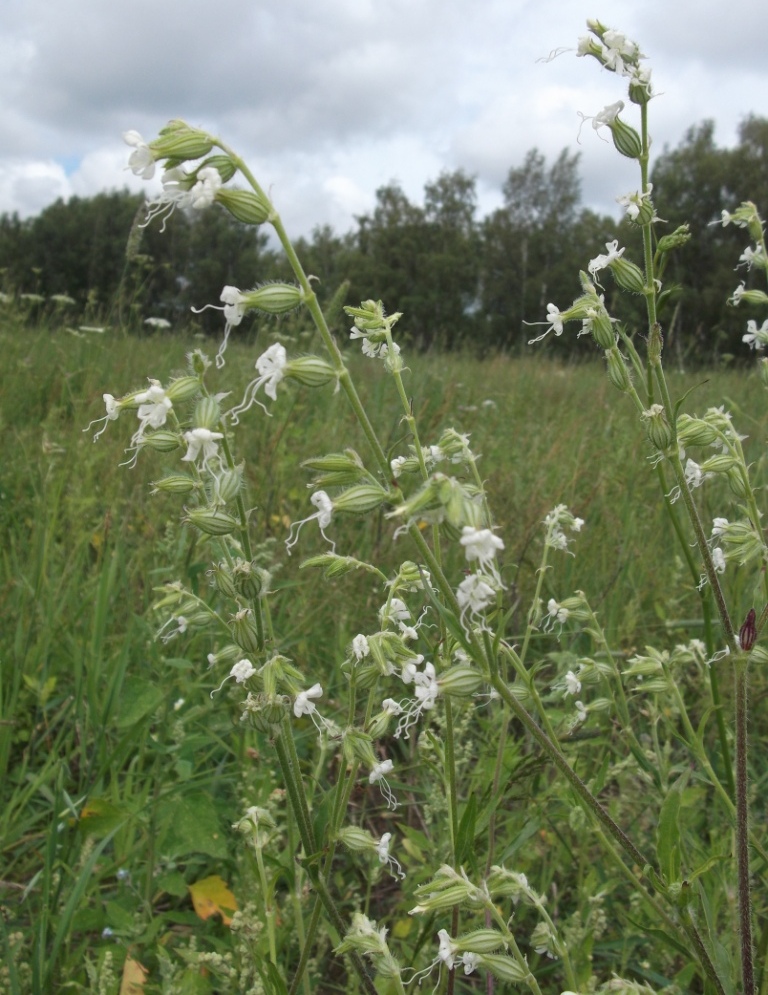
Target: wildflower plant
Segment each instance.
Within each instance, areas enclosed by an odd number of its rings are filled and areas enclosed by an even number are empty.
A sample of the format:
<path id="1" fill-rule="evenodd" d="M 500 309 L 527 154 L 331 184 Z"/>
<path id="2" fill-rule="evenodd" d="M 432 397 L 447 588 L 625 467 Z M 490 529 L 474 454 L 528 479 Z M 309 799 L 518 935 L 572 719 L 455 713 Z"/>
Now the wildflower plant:
<path id="1" fill-rule="evenodd" d="M 179 497 L 179 519 L 209 551 L 211 587 L 204 594 L 179 579 L 156 591 L 157 636 L 180 654 L 191 632 L 210 642 L 210 694 L 258 739 L 262 761 L 274 765 L 287 803 L 277 820 L 265 798 L 251 799 L 236 827 L 253 849 L 268 946 L 258 971 L 267 991 L 312 991 L 311 970 L 323 937 L 351 972 L 347 990 L 402 993 L 413 984 L 460 991 L 461 979 L 481 976 L 486 991 L 651 991 L 642 981 L 719 993 L 756 991 L 751 927 L 750 852 L 768 866 L 761 835 L 750 828 L 747 811 L 746 674 L 768 612 L 750 612 L 739 629 L 720 583 L 724 570 L 753 570 L 760 599 L 768 598 L 760 514 L 738 432 L 724 408 L 689 414 L 671 397 L 664 371 L 661 314 L 666 262 L 690 237 L 685 230 L 664 234 L 648 180 L 651 77 L 637 44 L 593 20 L 576 50 L 619 78 L 627 95 L 590 119 L 598 134 L 607 128 L 616 151 L 639 164 L 638 189 L 619 199 L 642 234 L 643 257 L 634 262 L 616 240 L 585 262 L 579 293 L 568 308 L 548 304 L 543 334 L 590 336 L 604 353 L 609 380 L 632 403 L 694 586 L 700 592 L 704 638 L 670 649 L 649 646 L 622 663 L 585 591 L 558 592 L 555 576 L 589 537 L 589 524 L 560 502 L 541 520 L 535 595 L 523 615 L 516 613 L 503 530 L 494 521 L 471 438 L 447 426 L 436 438 L 423 437 L 406 382 L 407 356 L 396 335 L 406 317 L 373 298 L 344 309 L 350 321 L 349 340 L 391 385 L 403 432 L 392 447 L 372 421 L 355 385 L 349 351 L 338 344 L 274 205 L 242 159 L 219 138 L 174 119 L 151 142 L 127 132 L 132 172 L 147 179 L 163 169 L 163 193 L 148 205 L 147 223 L 179 209 L 223 209 L 244 223 L 273 226 L 296 281 L 220 292 L 223 322 L 222 341 L 213 363 L 200 349 L 188 355 L 186 372 L 165 382 L 154 378 L 119 397 L 106 393 L 94 440 L 129 423 L 126 464 L 149 458 L 167 463 L 154 490 Z M 342 392 L 366 442 L 363 453 L 335 438 L 333 450 L 306 458 L 311 505 L 285 530 L 284 555 L 300 555 L 314 527 L 328 547 L 303 563 L 327 582 L 351 572 L 378 606 L 338 661 L 315 659 L 308 673 L 291 658 L 292 633 L 279 631 L 274 564 L 261 557 L 250 486 L 235 443 L 293 384 Z M 584 862 L 588 907 L 563 920 L 533 875 L 546 877 L 542 865 L 504 838 L 502 819 L 516 803 L 508 759 L 519 752 L 547 764 L 569 800 L 569 815 L 560 829 Z M 300 356 L 291 342 L 270 344 L 255 360 L 256 375 L 239 397 L 226 385 L 227 346 L 248 311 L 277 314 L 305 308 L 323 345 L 323 355 Z M 647 961 L 661 942 L 668 953 L 629 980 L 610 972 L 626 963 L 593 958 L 593 947 L 608 925 L 598 914 L 606 889 L 626 896 L 627 926 L 644 934 Z M 735 871 L 727 853 L 706 853 L 684 820 L 683 799 L 691 776 L 737 834 Z M 362 559 L 344 536 L 349 515 L 381 521 L 404 558 L 393 571 Z M 608 780 L 641 787 L 658 813 L 658 830 L 622 819 L 604 788 Z M 644 335 L 634 334 L 608 312 L 603 285 L 610 275 L 620 291 L 644 297 L 648 322 Z M 409 778 L 427 764 L 442 804 L 443 832 L 430 853 L 420 795 Z M 740 260 L 750 271 L 767 270 L 763 226 L 752 204 L 721 220 L 748 228 L 753 244 Z M 737 505 L 707 527 L 695 500 L 716 480 L 725 480 Z M 735 675 L 735 770 L 720 677 L 726 665 Z M 489 714 L 496 730 L 472 758 L 464 756 L 460 728 L 472 735 Z M 604 736 L 617 729 L 621 745 L 596 764 L 586 735 Z M 270 865 L 295 840 L 296 860 L 283 865 L 284 893 L 270 880 Z M 739 955 L 731 948 L 728 896 L 738 893 Z M 363 889 L 344 889 L 335 871 L 343 863 L 354 868 Z M 750 320 L 744 342 L 762 350 L 768 334 Z M 740 287 L 731 302 L 767 303 L 767 295 Z M 294 929 L 279 938 L 280 915 L 290 918 Z M 610 868 L 598 888 L 594 863 Z M 557 894 L 557 869 L 546 888 Z"/>

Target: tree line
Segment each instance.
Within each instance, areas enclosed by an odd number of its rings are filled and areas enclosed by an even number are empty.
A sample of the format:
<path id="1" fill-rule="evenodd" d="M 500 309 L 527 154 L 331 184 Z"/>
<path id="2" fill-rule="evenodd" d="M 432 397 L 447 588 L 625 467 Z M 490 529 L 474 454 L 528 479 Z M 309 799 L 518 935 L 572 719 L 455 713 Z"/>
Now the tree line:
<path id="1" fill-rule="evenodd" d="M 478 217 L 475 179 L 462 170 L 444 173 L 424 187 L 423 204 L 412 203 L 395 181 L 377 190 L 374 210 L 355 219 L 355 230 L 340 235 L 325 225 L 296 246 L 308 271 L 321 277 L 318 293 L 328 300 L 343 281 L 349 281 L 349 302 L 375 296 L 405 314 L 400 326 L 418 348 L 518 350 L 537 332 L 528 324 L 542 321 L 550 300 L 564 310 L 579 293 L 578 272 L 614 238 L 627 247 L 626 256 L 641 263 L 641 232 L 626 219 L 600 215 L 582 206 L 578 154 L 564 150 L 552 163 L 532 148 L 521 165 L 511 168 L 503 186 L 503 206 L 484 217 Z M 145 316 L 163 317 L 175 325 L 190 320 L 190 307 L 217 301 L 223 285 L 245 288 L 288 276 L 287 264 L 262 230 L 245 227 L 217 208 L 194 214 L 174 213 L 161 233 L 158 222 L 142 228 L 143 197 L 123 191 L 56 202 L 31 219 L 0 215 L 0 266 L 5 291 L 67 295 L 83 306 L 117 309 L 117 319 L 137 326 Z M 709 362 L 717 355 L 744 353 L 740 338 L 751 312 L 726 306 L 726 299 L 743 278 L 749 287 L 753 274 L 735 268 L 748 239 L 744 231 L 718 224 L 722 208 L 732 210 L 744 200 L 753 200 L 764 215 L 768 213 L 768 119 L 751 116 L 740 124 L 737 144 L 731 149 L 717 147 L 711 120 L 691 128 L 677 148 L 662 151 L 652 171 L 653 199 L 664 235 L 689 222 L 692 239 L 671 257 L 664 283 L 676 287 L 661 318 L 669 341 L 683 355 Z M 620 294 L 605 275 L 606 304 L 631 327 L 643 330 L 643 299 Z M 559 339 L 550 336 L 545 347 L 562 353 L 574 348 L 574 337 L 567 332 Z M 195 318 L 206 331 L 220 331 L 221 316 L 209 311 Z"/>

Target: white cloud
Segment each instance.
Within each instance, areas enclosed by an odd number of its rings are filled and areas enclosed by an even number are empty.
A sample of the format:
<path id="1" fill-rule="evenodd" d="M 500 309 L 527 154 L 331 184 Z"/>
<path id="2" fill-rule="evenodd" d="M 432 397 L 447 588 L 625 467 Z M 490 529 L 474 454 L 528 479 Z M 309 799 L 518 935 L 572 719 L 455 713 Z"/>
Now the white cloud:
<path id="1" fill-rule="evenodd" d="M 125 153 L 119 135 L 131 127 L 151 138 L 170 116 L 181 116 L 221 134 L 248 159 L 265 186 L 274 185 L 282 213 L 296 231 L 309 232 L 315 223 L 330 223 L 344 231 L 373 204 L 375 188 L 395 178 L 411 198 L 420 199 L 423 185 L 443 171 L 462 167 L 478 176 L 481 207 L 493 202 L 507 173 L 535 145 L 551 159 L 565 147 L 581 151 L 585 202 L 613 211 L 613 196 L 637 186 L 630 163 L 622 162 L 587 126 L 577 147 L 578 110 L 590 115 L 622 96 L 622 83 L 591 60 L 576 60 L 572 51 L 546 64 L 535 61 L 559 45 L 573 47 L 585 29 L 582 12 L 569 0 L 263 0 L 218 0 L 214 6 L 204 0 L 4 0 L 0 16 L 0 210 L 33 213 L 57 197 L 140 184 L 124 171 Z M 701 0 L 694 18 L 688 7 L 663 0 L 611 0 L 610 22 L 638 39 L 651 60 L 660 97 L 650 107 L 655 150 L 679 143 L 688 127 L 710 116 L 718 122 L 718 141 L 733 142 L 738 121 L 752 111 L 759 113 L 768 81 L 762 42 L 768 32 L 768 6 L 761 0 L 742 0 L 738 17 L 727 17 L 719 0 Z"/>

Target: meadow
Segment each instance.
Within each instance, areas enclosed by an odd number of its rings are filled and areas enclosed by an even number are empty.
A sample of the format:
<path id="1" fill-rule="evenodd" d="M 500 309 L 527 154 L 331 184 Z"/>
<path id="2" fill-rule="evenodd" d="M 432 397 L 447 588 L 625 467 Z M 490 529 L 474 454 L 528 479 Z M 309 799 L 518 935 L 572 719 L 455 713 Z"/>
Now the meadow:
<path id="1" fill-rule="evenodd" d="M 83 429 L 101 412 L 101 393 L 178 373 L 184 353 L 207 344 L 190 334 L 78 333 L 49 321 L 32 326 L 9 310 L 2 319 L 0 511 L 3 538 L 0 653 L 0 885 L 2 993 L 263 991 L 267 943 L 259 861 L 234 828 L 246 805 L 284 806 L 271 737 L 241 722 L 234 694 L 209 695 L 222 676 L 209 670 L 206 632 L 163 644 L 151 606 L 164 582 L 179 581 L 201 594 L 209 589 L 210 552 L 200 532 L 179 525 L 174 495 L 151 493 L 150 483 L 162 474 L 159 453 L 123 468 L 125 439 L 112 425 L 96 445 Z M 546 359 L 408 354 L 404 375 L 423 438 L 436 438 L 449 426 L 469 435 L 505 547 L 502 563 L 511 641 L 522 638 L 539 565 L 541 524 L 550 509 L 563 502 L 586 522 L 576 545 L 545 577 L 543 596 L 585 590 L 619 662 L 651 645 L 663 650 L 703 635 L 701 599 L 684 566 L 649 457 L 653 451 L 635 414 L 608 382 L 601 361 L 560 364 Z M 343 685 L 346 648 L 384 596 L 380 581 L 356 573 L 331 580 L 301 566 L 302 559 L 326 548 L 319 536 L 306 533 L 300 555 L 286 556 L 283 541 L 307 504 L 307 473 L 299 463 L 329 450 L 329 429 L 347 445 L 365 446 L 340 393 L 294 386 L 279 395 L 270 418 L 251 417 L 240 441 L 257 555 L 270 562 L 281 647 L 298 669 L 321 681 L 332 704 Z M 614 970 L 651 984 L 701 991 L 674 936 L 636 928 L 643 910 L 577 817 L 569 790 L 514 721 L 502 757 L 509 788 L 496 817 L 496 854 L 527 874 L 580 943 L 595 975 Z M 439 735 L 401 743 L 398 783 L 408 799 L 395 816 L 354 792 L 349 803 L 361 824 L 397 829 L 405 841 L 397 859 L 418 880 L 428 853 L 446 854 L 448 843 L 440 813 Z M 597 711 L 588 726 L 568 737 L 573 759 L 609 801 L 613 818 L 651 841 L 657 832 L 642 771 L 625 764 L 628 742 L 608 713 Z M 678 396 L 693 387 L 685 409 L 700 412 L 724 400 L 750 438 L 744 443 L 759 488 L 765 480 L 766 395 L 756 372 L 711 370 L 668 374 Z M 410 917 L 396 881 L 374 869 L 369 876 L 337 866 L 331 877 L 344 909 L 388 910 L 394 936 L 416 963 L 428 937 Z M 457 766 L 462 785 L 489 784 L 502 721 L 501 712 L 473 704 L 457 708 Z M 333 536 L 345 551 L 389 569 L 411 554 L 408 535 L 394 540 L 392 524 L 381 513 L 342 520 Z M 730 836 L 727 820 L 706 802 L 710 788 L 696 775 L 679 788 L 680 822 L 690 856 L 704 839 L 721 855 L 711 861 L 717 877 Z M 282 826 L 284 850 L 266 858 L 273 899 L 279 902 L 277 960 L 286 956 L 308 894 L 291 892 L 295 828 Z M 550 687 L 555 675 L 586 651 L 591 637 L 569 628 L 534 633 L 537 682 L 555 714 L 563 704 Z M 404 437 L 401 412 L 378 363 L 348 354 L 367 410 L 392 447 Z M 303 349 L 311 347 L 306 324 L 262 320 L 258 343 L 233 340 L 227 356 L 231 390 L 239 394 L 264 344 L 278 334 Z M 755 826 L 765 826 L 765 677 L 751 673 L 751 794 Z M 359 990 L 328 957 L 340 938 L 325 926 L 302 990 L 324 992 Z M 318 774 L 332 760 L 307 721 L 296 737 L 300 755 Z M 696 721 L 707 722 L 706 668 L 690 665 L 679 676 L 693 690 Z M 734 497 L 717 481 L 703 492 L 703 517 L 725 514 Z M 738 570 L 723 578 L 729 601 L 746 612 L 753 592 Z M 664 743 L 665 784 L 688 767 L 674 736 Z M 733 893 L 712 888 L 711 922 L 734 917 Z M 544 986 L 556 962 L 531 952 Z M 716 767 L 725 776 L 711 724 L 704 735 Z M 730 708 L 730 673 L 718 663 L 724 701 Z M 655 713 L 642 741 L 650 750 L 660 720 Z M 195 901 L 194 886 L 201 881 L 210 905 Z M 768 931 L 761 928 L 758 960 L 765 959 Z M 633 710 L 647 715 L 648 702 L 633 699 Z M 466 978 L 455 990 L 476 990 Z"/>

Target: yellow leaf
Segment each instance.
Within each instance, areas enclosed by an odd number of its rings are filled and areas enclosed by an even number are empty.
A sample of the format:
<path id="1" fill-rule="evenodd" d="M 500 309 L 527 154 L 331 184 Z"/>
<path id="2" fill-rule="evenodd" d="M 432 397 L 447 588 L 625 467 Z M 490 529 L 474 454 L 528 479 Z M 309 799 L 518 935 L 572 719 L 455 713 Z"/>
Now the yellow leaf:
<path id="1" fill-rule="evenodd" d="M 140 963 L 127 955 L 124 965 L 120 989 L 120 995 L 143 995 L 144 987 L 147 977 L 147 971 Z"/>
<path id="2" fill-rule="evenodd" d="M 204 920 L 216 914 L 221 914 L 224 925 L 230 925 L 232 918 L 230 914 L 238 909 L 237 901 L 222 878 L 216 874 L 188 886 L 196 914 Z"/>

